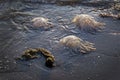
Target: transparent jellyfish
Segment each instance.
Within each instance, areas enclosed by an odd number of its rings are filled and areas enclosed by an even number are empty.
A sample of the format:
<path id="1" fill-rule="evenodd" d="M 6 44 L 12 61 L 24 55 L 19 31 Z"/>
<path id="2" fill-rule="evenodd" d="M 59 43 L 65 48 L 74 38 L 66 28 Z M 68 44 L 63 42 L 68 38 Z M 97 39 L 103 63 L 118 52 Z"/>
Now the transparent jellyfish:
<path id="1" fill-rule="evenodd" d="M 94 17 L 91 16 L 86 14 L 79 14 L 81 15 L 77 15 L 73 18 L 72 23 L 76 24 L 76 26 L 78 26 L 81 30 L 88 31 L 96 31 L 105 27 L 102 27 L 106 24 L 104 23 L 102 23 L 95 20 Z"/>
<path id="2" fill-rule="evenodd" d="M 55 25 L 53 23 L 49 21 L 49 19 L 42 17 L 37 17 L 32 19 L 33 25 L 33 26 L 38 27 L 42 27 L 46 29 L 53 27 Z"/>
<path id="3" fill-rule="evenodd" d="M 78 37 L 73 35 L 68 35 L 70 36 L 63 37 L 62 40 L 61 38 L 59 42 L 63 45 L 64 45 L 72 49 L 74 49 L 78 48 L 81 53 L 87 53 L 93 51 L 97 50 L 96 49 L 95 47 L 94 49 L 94 44 L 87 41 L 85 41 Z"/>

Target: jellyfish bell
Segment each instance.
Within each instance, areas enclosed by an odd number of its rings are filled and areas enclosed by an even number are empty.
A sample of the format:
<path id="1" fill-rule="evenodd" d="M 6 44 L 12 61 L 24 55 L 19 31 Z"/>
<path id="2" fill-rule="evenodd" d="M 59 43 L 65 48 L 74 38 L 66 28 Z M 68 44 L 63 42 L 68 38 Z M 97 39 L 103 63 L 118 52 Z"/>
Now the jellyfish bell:
<path id="1" fill-rule="evenodd" d="M 80 45 L 78 44 L 80 40 L 81 39 L 73 35 L 70 35 L 65 37 L 61 39 L 60 38 L 60 43 L 66 45 L 64 46 L 74 47 L 78 47 Z"/>
<path id="2" fill-rule="evenodd" d="M 48 21 L 49 19 L 42 17 L 38 17 L 34 18 L 30 21 L 32 22 L 39 21 L 39 20 L 44 21 Z"/>
<path id="3" fill-rule="evenodd" d="M 81 15 L 77 15 L 73 18 L 72 22 L 75 23 L 77 23 L 78 21 L 78 24 L 80 20 L 86 20 L 84 21 L 93 19 L 95 18 L 86 14 L 79 14 Z"/>

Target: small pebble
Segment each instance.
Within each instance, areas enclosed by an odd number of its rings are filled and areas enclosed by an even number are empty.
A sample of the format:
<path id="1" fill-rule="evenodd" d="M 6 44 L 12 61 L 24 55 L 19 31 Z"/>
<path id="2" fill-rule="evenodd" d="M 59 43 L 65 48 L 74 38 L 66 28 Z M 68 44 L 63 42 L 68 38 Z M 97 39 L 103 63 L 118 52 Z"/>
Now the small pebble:
<path id="1" fill-rule="evenodd" d="M 7 59 L 8 57 L 9 56 L 5 56 L 4 59 Z"/>
<path id="2" fill-rule="evenodd" d="M 90 80 L 90 77 L 88 77 L 87 80 Z"/>
<path id="3" fill-rule="evenodd" d="M 25 46 L 24 48 L 29 48 Z"/>
<path id="4" fill-rule="evenodd" d="M 15 64 L 16 64 L 16 61 L 12 62 Z"/>
<path id="5" fill-rule="evenodd" d="M 57 16 L 58 19 L 62 19 L 62 17 L 61 16 Z"/>
<path id="6" fill-rule="evenodd" d="M 1 67 L 0 65 L 0 69 L 3 69 L 2 65 Z"/>
<path id="7" fill-rule="evenodd" d="M 17 52 L 18 52 L 18 50 L 14 50 Z"/>
<path id="8" fill-rule="evenodd" d="M 102 56 L 97 56 L 99 58 Z"/>
<path id="9" fill-rule="evenodd" d="M 0 61 L 1 64 L 3 62 L 1 61 Z"/>
<path id="10" fill-rule="evenodd" d="M 31 63 L 27 65 L 29 66 L 33 65 L 31 64 Z"/>
<path id="11" fill-rule="evenodd" d="M 11 61 L 7 60 L 6 59 L 6 63 L 9 63 Z"/>

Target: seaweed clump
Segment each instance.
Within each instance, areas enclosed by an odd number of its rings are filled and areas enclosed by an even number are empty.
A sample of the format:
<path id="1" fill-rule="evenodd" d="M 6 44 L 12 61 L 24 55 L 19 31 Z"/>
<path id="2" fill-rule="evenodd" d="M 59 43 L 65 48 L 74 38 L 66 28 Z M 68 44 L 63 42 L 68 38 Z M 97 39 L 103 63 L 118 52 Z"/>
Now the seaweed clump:
<path id="1" fill-rule="evenodd" d="M 118 10 L 116 11 L 120 11 L 120 3 L 116 3 L 113 7 L 113 9 Z"/>
<path id="2" fill-rule="evenodd" d="M 76 24 L 76 26 L 77 26 L 81 29 L 85 31 L 89 31 L 87 32 L 92 31 L 97 31 L 97 29 L 102 29 L 105 24 L 106 23 L 102 23 L 95 20 L 94 17 L 91 16 L 86 14 L 79 14 L 81 15 L 77 15 L 73 18 L 72 23 Z"/>
<path id="3" fill-rule="evenodd" d="M 120 2 L 116 2 L 118 3 L 113 3 L 110 8 L 106 9 L 105 10 L 105 11 L 99 14 L 100 17 L 106 18 L 110 17 L 108 18 L 112 18 L 120 20 Z M 106 11 L 107 9 L 107 12 L 104 12 Z"/>
<path id="4" fill-rule="evenodd" d="M 37 48 L 33 49 L 29 49 L 25 50 L 21 57 L 16 59 L 25 60 L 29 60 L 34 59 L 40 57 L 37 55 L 41 54 L 46 58 L 46 62 L 45 63 L 47 67 L 54 67 L 55 58 L 51 53 L 51 52 L 46 49 L 42 48 Z"/>
<path id="5" fill-rule="evenodd" d="M 116 14 L 108 13 L 102 13 L 100 14 L 99 15 L 99 16 L 105 18 L 105 17 L 109 17 L 114 18 L 120 20 L 120 13 Z"/>
<path id="6" fill-rule="evenodd" d="M 56 4 L 63 6 L 67 5 L 71 5 L 72 6 L 81 2 L 81 0 L 58 0 L 54 3 L 58 3 Z"/>
<path id="7" fill-rule="evenodd" d="M 78 37 L 73 35 L 68 35 L 70 36 L 62 37 L 64 38 L 60 39 L 60 43 L 70 48 L 76 49 L 77 47 L 81 53 L 87 53 L 93 51 L 97 50 L 96 49 L 95 47 L 94 49 L 94 44 L 87 41 L 83 41 L 82 39 Z"/>

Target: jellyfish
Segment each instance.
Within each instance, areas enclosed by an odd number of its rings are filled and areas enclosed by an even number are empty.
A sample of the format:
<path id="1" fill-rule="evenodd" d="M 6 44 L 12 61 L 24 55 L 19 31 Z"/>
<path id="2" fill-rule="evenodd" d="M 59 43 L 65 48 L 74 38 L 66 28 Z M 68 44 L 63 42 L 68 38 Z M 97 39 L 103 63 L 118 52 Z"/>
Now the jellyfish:
<path id="1" fill-rule="evenodd" d="M 71 35 L 61 38 L 59 42 L 63 45 L 64 45 L 72 49 L 77 49 L 75 48 L 80 49 L 78 50 L 82 53 L 87 53 L 93 51 L 97 50 L 96 49 L 94 46 L 94 44 L 87 41 L 85 41 L 78 37 L 73 35 Z"/>
<path id="2" fill-rule="evenodd" d="M 49 19 L 42 17 L 37 17 L 32 19 L 33 25 L 33 26 L 38 27 L 42 27 L 46 29 L 53 27 L 55 25 L 53 23 L 49 21 Z"/>
<path id="3" fill-rule="evenodd" d="M 102 23 L 95 20 L 94 17 L 91 16 L 86 14 L 79 14 L 81 15 L 77 15 L 73 18 L 72 23 L 73 23 L 77 26 L 82 30 L 90 32 L 88 31 L 99 31 L 99 29 L 105 28 L 103 27 L 105 24 L 106 23 Z"/>

